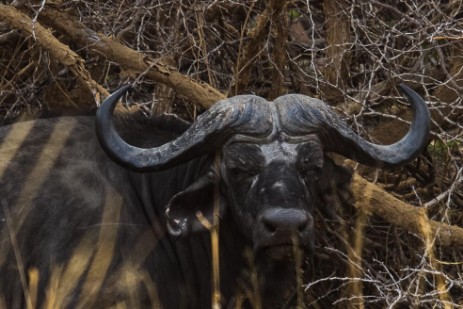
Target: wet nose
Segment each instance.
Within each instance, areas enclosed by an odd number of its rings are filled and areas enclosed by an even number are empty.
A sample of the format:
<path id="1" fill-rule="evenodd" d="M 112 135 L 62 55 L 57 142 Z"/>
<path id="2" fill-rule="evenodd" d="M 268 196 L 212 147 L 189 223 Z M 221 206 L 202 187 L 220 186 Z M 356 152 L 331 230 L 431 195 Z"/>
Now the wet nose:
<path id="1" fill-rule="evenodd" d="M 310 228 L 310 222 L 308 212 L 298 209 L 290 209 L 278 208 L 265 211 L 262 215 L 260 219 L 261 228 L 267 237 L 282 237 L 284 234 L 288 237 L 292 237 L 296 236 L 304 238 L 306 233 Z"/>

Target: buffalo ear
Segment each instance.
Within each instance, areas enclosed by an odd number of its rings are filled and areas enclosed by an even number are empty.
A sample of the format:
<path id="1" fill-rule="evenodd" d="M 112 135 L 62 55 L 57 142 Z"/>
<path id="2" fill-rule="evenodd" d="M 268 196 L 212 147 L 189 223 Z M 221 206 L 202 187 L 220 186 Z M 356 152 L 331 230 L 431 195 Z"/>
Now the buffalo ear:
<path id="1" fill-rule="evenodd" d="M 217 207 L 219 217 L 223 216 L 226 206 L 225 200 L 220 193 L 218 182 L 218 177 L 211 171 L 200 178 L 184 190 L 178 193 L 172 197 L 167 206 L 166 214 L 167 218 L 167 227 L 170 234 L 174 236 L 186 236 L 192 233 L 208 230 L 207 225 L 214 223 L 214 203 L 218 203 Z"/>
<path id="2" fill-rule="evenodd" d="M 348 205 L 352 199 L 352 194 L 350 190 L 350 185 L 352 177 L 353 171 L 349 168 L 342 166 L 336 164 L 332 159 L 325 155 L 323 169 L 318 184 L 321 197 L 323 201 L 323 206 L 321 210 L 324 214 L 331 218 L 335 218 L 337 210 L 341 207 Z"/>

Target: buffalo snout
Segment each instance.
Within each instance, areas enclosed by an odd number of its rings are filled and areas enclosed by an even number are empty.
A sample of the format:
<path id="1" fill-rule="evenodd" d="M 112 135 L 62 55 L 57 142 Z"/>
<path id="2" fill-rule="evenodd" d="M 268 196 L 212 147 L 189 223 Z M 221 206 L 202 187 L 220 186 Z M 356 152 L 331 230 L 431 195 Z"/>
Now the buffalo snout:
<path id="1" fill-rule="evenodd" d="M 311 245 L 313 230 L 313 219 L 310 213 L 302 209 L 286 208 L 271 208 L 263 211 L 258 218 L 256 228 L 254 235 L 254 249 L 258 251 L 286 247 L 289 249 L 293 247 L 307 247 Z"/>

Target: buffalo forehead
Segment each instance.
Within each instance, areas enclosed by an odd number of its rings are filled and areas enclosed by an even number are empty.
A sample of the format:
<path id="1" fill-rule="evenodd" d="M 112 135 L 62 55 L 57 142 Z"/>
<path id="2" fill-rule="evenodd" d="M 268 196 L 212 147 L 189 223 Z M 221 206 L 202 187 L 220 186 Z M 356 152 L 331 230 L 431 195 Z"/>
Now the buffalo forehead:
<path id="1" fill-rule="evenodd" d="M 317 151 L 322 148 L 320 143 L 317 137 L 314 135 L 312 136 L 306 136 L 304 142 L 292 142 L 280 141 L 276 140 L 269 143 L 260 144 L 256 144 L 252 145 L 254 149 L 258 151 L 263 158 L 266 165 L 272 162 L 279 161 L 285 162 L 290 164 L 297 162 L 298 157 L 300 150 L 303 146 L 312 148 Z M 250 146 L 248 143 L 242 143 L 242 145 L 247 148 Z M 233 146 L 239 146 L 240 143 L 238 143 Z"/>
<path id="2" fill-rule="evenodd" d="M 262 154 L 265 159 L 265 163 L 268 164 L 275 161 L 282 161 L 290 163 L 291 162 L 296 162 L 298 150 L 298 144 L 294 144 L 283 142 L 276 141 L 271 143 L 261 145 L 260 148 Z"/>

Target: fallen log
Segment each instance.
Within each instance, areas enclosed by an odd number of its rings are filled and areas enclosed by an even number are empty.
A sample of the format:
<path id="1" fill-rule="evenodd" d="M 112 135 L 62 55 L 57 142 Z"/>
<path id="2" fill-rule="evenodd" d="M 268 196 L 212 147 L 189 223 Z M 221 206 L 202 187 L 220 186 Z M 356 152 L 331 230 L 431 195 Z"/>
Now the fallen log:
<path id="1" fill-rule="evenodd" d="M 413 206 L 398 199 L 388 193 L 378 186 L 369 182 L 359 175 L 354 173 L 351 185 L 351 189 L 355 200 L 354 206 L 360 211 L 379 216 L 388 222 L 418 235 L 422 235 L 428 232 L 423 230 L 423 224 L 430 228 L 429 234 L 436 244 L 455 247 L 463 247 L 463 228 L 456 226 L 452 226 L 445 222 L 440 222 L 428 219 L 426 207 Z"/>

